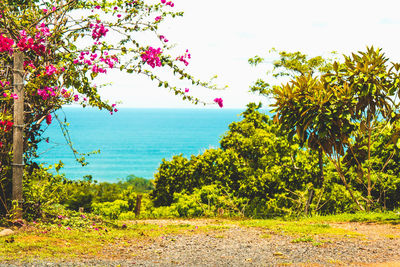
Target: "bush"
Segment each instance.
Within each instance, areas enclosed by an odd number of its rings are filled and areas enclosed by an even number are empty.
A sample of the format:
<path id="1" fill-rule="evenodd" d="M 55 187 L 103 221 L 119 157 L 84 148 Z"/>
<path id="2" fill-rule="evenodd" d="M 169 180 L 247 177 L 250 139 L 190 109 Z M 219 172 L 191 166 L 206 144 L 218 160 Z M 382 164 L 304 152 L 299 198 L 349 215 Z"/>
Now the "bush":
<path id="1" fill-rule="evenodd" d="M 92 209 L 94 214 L 102 216 L 106 218 L 113 219 L 118 219 L 121 213 L 130 211 L 129 210 L 129 206 L 128 201 L 122 200 L 116 200 L 112 202 L 94 203 L 92 205 Z"/>

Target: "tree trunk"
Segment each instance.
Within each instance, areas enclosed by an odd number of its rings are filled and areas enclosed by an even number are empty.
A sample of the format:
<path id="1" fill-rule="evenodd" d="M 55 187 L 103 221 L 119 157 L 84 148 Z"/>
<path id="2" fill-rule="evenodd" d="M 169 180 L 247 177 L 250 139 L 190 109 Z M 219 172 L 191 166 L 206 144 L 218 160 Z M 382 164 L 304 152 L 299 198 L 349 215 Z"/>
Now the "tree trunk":
<path id="1" fill-rule="evenodd" d="M 136 202 L 136 206 L 134 212 L 135 212 L 135 216 L 138 217 L 140 214 L 141 208 L 141 204 L 142 196 L 143 195 L 139 194 L 137 196 Z"/>
<path id="2" fill-rule="evenodd" d="M 24 116 L 24 96 L 23 73 L 23 59 L 24 55 L 20 52 L 15 52 L 14 56 L 13 77 L 14 94 L 15 94 L 19 97 L 14 99 L 14 114 L 13 137 L 13 152 L 12 175 L 12 193 L 13 205 L 17 205 L 16 211 L 14 210 L 16 219 L 22 219 L 22 202 L 23 198 L 22 193 L 22 186 L 24 166 L 23 159 L 23 148 Z"/>
<path id="3" fill-rule="evenodd" d="M 323 185 L 324 181 L 324 174 L 323 157 L 323 152 L 321 148 L 320 147 L 318 151 L 319 159 L 319 173 L 318 182 L 318 186 L 320 189 Z"/>

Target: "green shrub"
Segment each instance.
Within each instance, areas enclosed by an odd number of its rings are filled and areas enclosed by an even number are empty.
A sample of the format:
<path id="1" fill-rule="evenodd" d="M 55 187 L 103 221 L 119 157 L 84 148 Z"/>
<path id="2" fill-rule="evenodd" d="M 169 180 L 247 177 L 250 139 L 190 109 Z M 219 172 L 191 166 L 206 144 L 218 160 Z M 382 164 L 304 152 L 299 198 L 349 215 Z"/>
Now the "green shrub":
<path id="1" fill-rule="evenodd" d="M 116 200 L 112 202 L 94 203 L 92 205 L 92 209 L 94 214 L 102 216 L 106 218 L 113 219 L 118 219 L 121 213 L 130 211 L 129 210 L 129 206 L 128 201 L 122 200 Z"/>

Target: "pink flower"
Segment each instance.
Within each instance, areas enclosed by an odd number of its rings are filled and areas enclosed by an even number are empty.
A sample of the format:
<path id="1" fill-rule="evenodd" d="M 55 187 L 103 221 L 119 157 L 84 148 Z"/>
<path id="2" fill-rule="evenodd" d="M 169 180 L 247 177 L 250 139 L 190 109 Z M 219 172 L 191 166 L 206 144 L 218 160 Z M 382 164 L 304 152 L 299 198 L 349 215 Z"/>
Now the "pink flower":
<path id="1" fill-rule="evenodd" d="M 91 29 L 92 28 L 94 27 L 94 28 L 92 32 L 92 38 L 97 41 L 102 37 L 107 35 L 106 34 L 109 30 L 104 27 L 104 24 L 100 24 L 100 21 L 96 21 L 98 22 L 95 25 L 91 24 L 89 25 Z"/>
<path id="2" fill-rule="evenodd" d="M 147 51 L 144 52 L 141 56 L 142 60 L 153 68 L 157 67 L 156 66 L 160 67 L 162 66 L 161 59 L 158 57 L 160 56 L 162 52 L 160 48 L 156 49 L 149 47 Z"/>
<path id="3" fill-rule="evenodd" d="M 161 0 L 161 3 L 164 4 L 166 3 L 166 0 Z"/>
<path id="4" fill-rule="evenodd" d="M 74 100 L 76 103 L 79 99 L 79 96 L 78 95 L 74 95 Z"/>
<path id="5" fill-rule="evenodd" d="M 223 106 L 223 100 L 220 98 L 216 98 L 215 97 L 214 102 L 218 104 L 221 109 Z"/>
<path id="6" fill-rule="evenodd" d="M 102 6 L 99 5 L 95 6 L 95 9 L 100 9 L 101 7 Z"/>
<path id="7" fill-rule="evenodd" d="M 66 230 L 71 230 L 71 228 L 69 227 L 67 227 Z"/>
<path id="8" fill-rule="evenodd" d="M 48 65 L 50 66 L 46 66 L 46 74 L 50 76 L 57 72 L 57 69 L 52 65 Z"/>
<path id="9" fill-rule="evenodd" d="M 14 43 L 15 42 L 11 39 L 6 37 L 1 34 L 0 35 L 0 53 L 3 52 L 7 52 L 12 53 L 13 50 L 12 47 Z"/>
<path id="10" fill-rule="evenodd" d="M 48 114 L 46 117 L 46 122 L 49 126 L 52 122 L 52 118 L 51 114 Z M 47 141 L 48 143 L 48 140 Z"/>
<path id="11" fill-rule="evenodd" d="M 161 16 L 157 16 L 155 19 L 156 22 L 160 21 L 162 18 Z"/>
<path id="12" fill-rule="evenodd" d="M 189 91 L 189 89 L 187 88 L 185 88 L 185 93 L 188 93 Z"/>
<path id="13" fill-rule="evenodd" d="M 117 17 L 120 18 L 121 18 L 121 14 L 118 14 Z"/>

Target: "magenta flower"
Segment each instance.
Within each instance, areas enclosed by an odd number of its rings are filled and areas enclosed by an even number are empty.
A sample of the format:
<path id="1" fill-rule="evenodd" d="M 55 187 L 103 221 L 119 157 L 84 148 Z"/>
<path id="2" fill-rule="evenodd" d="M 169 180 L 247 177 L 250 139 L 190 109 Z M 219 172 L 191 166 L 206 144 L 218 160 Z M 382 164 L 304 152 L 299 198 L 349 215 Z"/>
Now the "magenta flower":
<path id="1" fill-rule="evenodd" d="M 1 34 L 0 35 L 0 52 L 7 52 L 12 53 L 13 49 L 12 47 L 14 43 L 15 42 L 11 39 L 6 37 Z"/>
<path id="2" fill-rule="evenodd" d="M 221 109 L 223 106 L 223 102 L 222 98 L 216 98 L 215 97 L 214 102 L 218 104 Z"/>
<path id="3" fill-rule="evenodd" d="M 162 18 L 161 16 L 157 16 L 155 19 L 156 22 L 160 21 Z"/>
<path id="4" fill-rule="evenodd" d="M 46 117 L 46 122 L 49 126 L 52 122 L 52 118 L 51 114 L 48 114 Z"/>
<path id="5" fill-rule="evenodd" d="M 155 66 L 161 67 L 162 65 L 161 60 L 159 57 L 162 52 L 160 48 L 156 49 L 149 47 L 147 51 L 144 52 L 141 56 L 142 60 L 153 68 L 157 67 Z"/>
<path id="6" fill-rule="evenodd" d="M 185 93 L 188 93 L 189 91 L 189 89 L 187 88 L 185 88 Z"/>
<path id="7" fill-rule="evenodd" d="M 50 66 L 46 66 L 46 74 L 50 76 L 54 74 L 55 73 L 57 73 L 57 68 L 52 65 L 48 65 Z"/>

